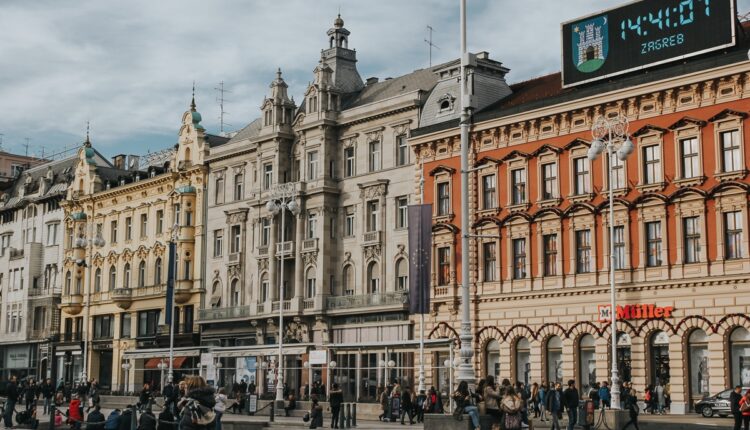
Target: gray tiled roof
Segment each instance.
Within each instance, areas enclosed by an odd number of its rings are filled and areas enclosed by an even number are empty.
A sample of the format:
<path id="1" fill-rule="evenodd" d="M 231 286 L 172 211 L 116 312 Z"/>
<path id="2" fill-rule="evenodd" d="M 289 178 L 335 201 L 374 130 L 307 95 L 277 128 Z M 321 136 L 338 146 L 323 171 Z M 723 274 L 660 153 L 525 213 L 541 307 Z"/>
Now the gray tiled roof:
<path id="1" fill-rule="evenodd" d="M 434 67 L 429 69 L 420 69 L 408 74 L 395 78 L 383 80 L 377 83 L 368 85 L 359 92 L 344 96 L 342 104 L 342 109 L 348 109 L 386 99 L 417 90 L 429 91 L 435 86 L 438 80 L 438 76 L 433 71 Z"/>
<path id="2" fill-rule="evenodd" d="M 261 119 L 257 118 L 251 122 L 225 143 L 232 143 L 244 140 L 250 139 L 259 135 L 261 127 Z"/>

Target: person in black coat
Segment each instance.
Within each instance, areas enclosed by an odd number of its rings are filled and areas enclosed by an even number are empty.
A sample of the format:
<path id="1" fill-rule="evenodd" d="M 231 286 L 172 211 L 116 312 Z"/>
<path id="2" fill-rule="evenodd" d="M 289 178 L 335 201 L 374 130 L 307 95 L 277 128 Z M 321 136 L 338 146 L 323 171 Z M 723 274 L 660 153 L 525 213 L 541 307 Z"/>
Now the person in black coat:
<path id="1" fill-rule="evenodd" d="M 179 424 L 179 430 L 213 430 L 215 427 L 215 416 L 214 408 L 216 403 L 214 390 L 206 384 L 205 380 L 198 375 L 188 376 L 185 380 L 187 393 L 185 398 L 180 401 L 181 409 L 181 418 Z"/>
<path id="2" fill-rule="evenodd" d="M 404 422 L 407 415 L 409 419 L 410 424 L 414 424 L 414 409 L 412 401 L 412 395 L 411 391 L 407 388 L 405 388 L 402 393 L 400 400 L 401 400 L 401 424 L 405 424 Z"/>
<path id="3" fill-rule="evenodd" d="M 133 417 L 133 405 L 128 405 L 122 412 L 119 419 L 118 424 L 117 430 L 131 430 L 131 422 L 134 418 Z"/>
<path id="4" fill-rule="evenodd" d="M 323 426 L 323 410 L 319 403 L 317 396 L 313 395 L 312 398 L 312 404 L 310 412 L 309 411 L 310 417 L 310 429 L 315 429 Z"/>
<path id="5" fill-rule="evenodd" d="M 44 408 L 43 413 L 48 414 L 51 409 L 52 399 L 54 395 L 54 388 L 51 379 L 47 378 L 45 382 L 41 384 L 41 395 L 44 400 Z"/>
<path id="6" fill-rule="evenodd" d="M 158 416 L 158 420 L 157 429 L 160 430 L 177 430 L 177 423 L 175 417 L 169 408 L 165 408 Z"/>
<path id="7" fill-rule="evenodd" d="M 141 413 L 140 419 L 138 425 L 138 430 L 156 430 L 156 418 L 153 413 L 149 406 L 142 415 Z"/>
<path id="8" fill-rule="evenodd" d="M 563 401 L 564 405 L 568 412 L 568 429 L 570 430 L 574 429 L 577 422 L 578 408 L 580 396 L 575 386 L 575 380 L 568 380 L 568 387 L 563 393 Z"/>
<path id="9" fill-rule="evenodd" d="M 24 393 L 24 399 L 27 413 L 36 407 L 36 394 L 37 388 L 36 384 L 33 380 L 30 385 L 26 389 Z"/>
<path id="10" fill-rule="evenodd" d="M 739 404 L 742 397 L 741 393 L 742 389 L 741 385 L 734 386 L 734 390 L 730 394 L 729 401 L 732 415 L 734 419 L 734 430 L 740 430 L 742 422 L 742 414 L 740 410 Z"/>
<path id="11" fill-rule="evenodd" d="M 139 400 L 138 404 L 139 410 L 144 410 L 148 407 L 150 403 L 151 395 L 150 385 L 145 382 L 139 396 Z"/>
<path id="12" fill-rule="evenodd" d="M 86 430 L 103 430 L 105 425 L 105 416 L 101 413 L 99 405 L 95 405 L 92 412 L 89 413 L 86 419 Z"/>
<path id="13" fill-rule="evenodd" d="M 331 428 L 339 428 L 339 421 L 340 409 L 343 402 L 343 392 L 339 387 L 338 383 L 333 383 L 332 387 L 329 393 L 329 400 L 331 412 Z"/>
<path id="14" fill-rule="evenodd" d="M 6 428 L 11 428 L 13 424 L 13 414 L 15 410 L 15 406 L 18 400 L 19 394 L 15 376 L 11 376 L 11 379 L 9 383 L 6 387 L 6 398 L 4 414 L 3 418 L 4 422 Z"/>

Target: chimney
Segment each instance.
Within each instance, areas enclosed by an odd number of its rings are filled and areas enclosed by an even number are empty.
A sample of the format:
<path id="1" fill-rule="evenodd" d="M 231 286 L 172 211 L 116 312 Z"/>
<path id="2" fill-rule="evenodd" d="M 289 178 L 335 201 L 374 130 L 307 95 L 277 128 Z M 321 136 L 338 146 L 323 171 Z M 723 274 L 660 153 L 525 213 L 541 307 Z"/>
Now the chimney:
<path id="1" fill-rule="evenodd" d="M 129 155 L 128 158 L 128 166 L 127 170 L 134 171 L 138 170 L 139 168 L 139 161 L 140 157 L 136 155 Z"/>
<path id="2" fill-rule="evenodd" d="M 114 167 L 118 169 L 125 169 L 125 163 L 126 155 L 124 154 L 120 154 L 118 155 L 117 155 L 112 158 Z"/>
<path id="3" fill-rule="evenodd" d="M 371 77 L 366 79 L 366 85 L 368 86 L 373 84 L 378 83 L 379 79 L 378 77 Z"/>
<path id="4" fill-rule="evenodd" d="M 485 60 L 489 59 L 489 53 L 486 51 L 481 51 L 476 54 L 476 58 L 478 59 Z"/>

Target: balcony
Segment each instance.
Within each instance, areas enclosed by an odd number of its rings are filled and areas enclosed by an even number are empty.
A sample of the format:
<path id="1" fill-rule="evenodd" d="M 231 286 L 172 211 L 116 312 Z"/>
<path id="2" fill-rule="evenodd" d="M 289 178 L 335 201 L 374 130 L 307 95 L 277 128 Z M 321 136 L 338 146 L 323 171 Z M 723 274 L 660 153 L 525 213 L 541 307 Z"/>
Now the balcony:
<path id="1" fill-rule="evenodd" d="M 9 251 L 9 259 L 12 260 L 20 259 L 24 257 L 24 250 L 23 248 L 19 249 L 14 248 L 10 248 Z"/>
<path id="2" fill-rule="evenodd" d="M 286 241 L 284 242 L 280 242 L 276 244 L 276 256 L 292 256 L 294 253 L 294 241 Z"/>
<path id="3" fill-rule="evenodd" d="M 364 233 L 363 238 L 363 244 L 381 243 L 381 231 L 371 231 L 373 232 L 368 232 Z"/>
<path id="4" fill-rule="evenodd" d="M 36 329 L 32 329 L 30 333 L 30 338 L 34 340 L 39 340 L 46 339 L 50 337 L 53 331 L 50 327 L 45 327 L 47 328 Z"/>
<path id="5" fill-rule="evenodd" d="M 326 309 L 330 311 L 377 306 L 392 306 L 396 305 L 401 306 L 408 304 L 408 297 L 407 292 L 400 291 L 390 292 L 374 294 L 329 297 L 328 296 Z"/>
<path id="6" fill-rule="evenodd" d="M 265 303 L 258 303 L 256 307 L 256 313 L 257 315 L 261 315 L 265 313 Z"/>
<path id="7" fill-rule="evenodd" d="M 239 263 L 242 259 L 242 254 L 241 252 L 238 252 L 234 253 L 230 253 L 229 256 L 229 263 L 231 264 L 235 264 Z"/>
<path id="8" fill-rule="evenodd" d="M 260 246 L 256 249 L 258 250 L 258 255 L 263 256 L 267 256 L 268 254 L 268 246 Z"/>
<path id="9" fill-rule="evenodd" d="M 64 295 L 61 300 L 61 305 L 62 311 L 68 314 L 73 315 L 77 315 L 81 312 L 82 308 L 83 300 L 83 295 L 79 293 L 73 293 L 75 294 Z"/>
<path id="10" fill-rule="evenodd" d="M 113 301 L 115 305 L 124 310 L 128 309 L 131 305 L 132 301 L 132 290 L 129 288 L 117 288 L 111 291 L 111 296 Z"/>
<path id="11" fill-rule="evenodd" d="M 283 303 L 283 310 L 288 312 L 291 308 L 291 301 L 289 300 L 284 300 Z M 276 301 L 272 302 L 272 312 L 278 312 L 279 310 L 279 301 Z"/>
<path id="12" fill-rule="evenodd" d="M 250 316 L 250 306 L 239 306 L 233 307 L 207 309 L 199 310 L 199 322 L 215 322 L 225 320 L 229 320 L 245 318 Z"/>
<path id="13" fill-rule="evenodd" d="M 307 239 L 302 242 L 302 250 L 303 252 L 308 251 L 314 251 L 318 249 L 318 238 L 310 238 L 312 239 Z"/>
<path id="14" fill-rule="evenodd" d="M 303 299 L 303 310 L 309 310 L 314 308 L 315 303 L 315 299 L 313 298 Z"/>
<path id="15" fill-rule="evenodd" d="M 176 304 L 183 304 L 189 301 L 192 294 L 191 289 L 192 291 L 193 281 L 188 279 L 176 281 L 175 285 L 174 296 L 174 300 Z"/>
<path id="16" fill-rule="evenodd" d="M 60 340 L 62 342 L 70 343 L 75 342 L 79 342 L 83 341 L 83 336 L 81 332 L 73 332 L 75 333 L 66 332 L 61 335 Z"/>

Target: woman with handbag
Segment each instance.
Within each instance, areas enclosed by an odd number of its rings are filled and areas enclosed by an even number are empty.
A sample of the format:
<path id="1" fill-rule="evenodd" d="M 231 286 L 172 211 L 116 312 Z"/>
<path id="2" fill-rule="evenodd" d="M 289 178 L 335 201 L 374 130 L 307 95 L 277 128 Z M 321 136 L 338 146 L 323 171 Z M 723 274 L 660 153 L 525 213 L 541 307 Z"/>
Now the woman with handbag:
<path id="1" fill-rule="evenodd" d="M 486 412 L 493 417 L 493 427 L 497 424 L 499 425 L 502 421 L 503 417 L 503 413 L 501 410 L 498 402 L 501 400 L 501 396 L 496 387 L 494 376 L 488 375 L 486 378 L 486 385 L 484 389 L 484 397 Z"/>
<path id="2" fill-rule="evenodd" d="M 503 425 L 504 423 L 504 430 L 521 430 L 522 416 L 521 411 L 523 407 L 523 402 L 521 398 L 513 387 L 510 386 L 506 388 L 505 393 L 500 403 L 500 407 L 504 414 Z"/>
<path id="3" fill-rule="evenodd" d="M 479 419 L 479 414 L 477 406 L 478 396 L 470 390 L 466 381 L 461 381 L 457 389 L 452 396 L 455 402 L 454 417 L 459 420 L 462 419 L 462 414 L 464 413 L 468 414 L 472 422 L 473 427 L 477 430 L 481 430 Z"/>

